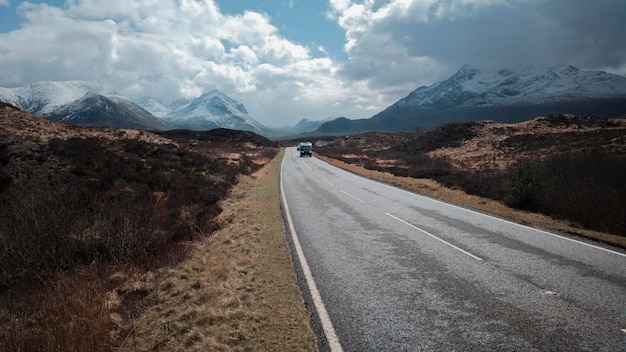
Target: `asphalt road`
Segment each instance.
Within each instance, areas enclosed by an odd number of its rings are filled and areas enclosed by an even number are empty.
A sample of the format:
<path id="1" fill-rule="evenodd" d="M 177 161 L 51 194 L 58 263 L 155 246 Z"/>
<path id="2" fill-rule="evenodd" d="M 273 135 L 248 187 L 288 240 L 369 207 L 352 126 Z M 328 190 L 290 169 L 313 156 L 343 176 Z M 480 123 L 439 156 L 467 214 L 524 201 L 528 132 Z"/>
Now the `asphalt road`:
<path id="1" fill-rule="evenodd" d="M 281 179 L 283 205 L 290 229 L 290 237 L 306 300 L 317 317 L 314 321 L 322 350 L 353 351 L 626 351 L 626 251 L 581 239 L 566 237 L 520 225 L 454 206 L 356 176 L 314 158 L 300 158 L 294 148 L 288 148 L 283 161 Z"/>

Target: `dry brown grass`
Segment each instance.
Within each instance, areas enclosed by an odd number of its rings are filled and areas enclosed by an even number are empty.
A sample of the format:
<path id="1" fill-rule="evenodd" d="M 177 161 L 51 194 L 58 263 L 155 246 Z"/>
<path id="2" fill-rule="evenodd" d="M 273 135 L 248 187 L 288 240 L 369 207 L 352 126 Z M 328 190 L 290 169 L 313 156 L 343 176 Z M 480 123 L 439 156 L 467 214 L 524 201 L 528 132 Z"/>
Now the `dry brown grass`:
<path id="1" fill-rule="evenodd" d="M 315 350 L 315 341 L 297 284 L 285 241 L 277 189 L 278 158 L 254 178 L 249 175 L 274 158 L 279 149 L 270 141 L 252 134 L 228 130 L 199 133 L 201 139 L 192 144 L 195 134 L 180 130 L 175 139 L 145 131 L 77 127 L 45 120 L 0 104 L 0 189 L 3 208 L 0 224 L 0 239 L 17 239 L 0 244 L 0 273 L 5 275 L 0 282 L 0 351 L 218 350 Z M 155 231 L 165 236 L 155 246 L 138 242 Z M 224 213 L 218 220 L 218 201 L 223 202 Z M 28 265 L 20 271 L 15 263 Z"/>
<path id="2" fill-rule="evenodd" d="M 11 304 L 3 303 L 0 309 L 0 319 L 3 323 L 3 330 L 0 334 L 0 349 L 4 351 L 110 351 L 112 346 L 109 327 L 109 312 L 102 299 L 102 293 L 106 290 L 102 286 L 103 282 L 92 272 L 86 272 L 72 277 L 66 276 L 55 278 L 54 282 L 46 286 L 40 294 L 28 301 L 23 301 L 24 297 L 12 297 Z M 13 309 L 22 311 L 22 314 L 16 313 Z"/>
<path id="3" fill-rule="evenodd" d="M 596 119 L 580 117 L 569 115 L 551 115 L 513 124 L 509 124 L 492 121 L 473 122 L 473 128 L 476 133 L 475 137 L 462 141 L 458 146 L 441 148 L 428 152 L 427 155 L 434 158 L 444 158 L 450 162 L 453 167 L 464 170 L 479 170 L 486 167 L 504 170 L 522 160 L 537 159 L 561 153 L 579 152 L 596 148 L 609 151 L 611 154 L 626 155 L 626 145 L 623 138 L 626 128 L 626 120 L 620 119 Z"/>
<path id="4" fill-rule="evenodd" d="M 223 227 L 211 237 L 196 245 L 191 257 L 171 270 L 159 280 L 157 287 L 149 298 L 151 304 L 135 322 L 134 333 L 123 346 L 127 350 L 159 350 L 176 351 L 187 350 L 210 351 L 313 351 L 317 348 L 314 334 L 309 324 L 309 315 L 304 307 L 284 235 L 284 229 L 279 204 L 277 178 L 282 153 L 253 176 L 244 176 L 225 201 L 221 204 L 223 211 L 219 218 Z"/>
<path id="5" fill-rule="evenodd" d="M 47 142 L 54 138 L 65 139 L 76 137 L 86 138 L 91 137 L 102 138 L 116 140 L 123 138 L 159 144 L 165 144 L 172 143 L 171 140 L 152 133 L 140 130 L 124 128 L 118 128 L 96 127 L 92 128 L 75 126 L 61 123 L 26 114 L 17 109 L 4 105 L 0 105 L 0 135 L 13 135 L 21 137 L 22 139 L 35 140 L 42 142 Z"/>
<path id="6" fill-rule="evenodd" d="M 497 216 L 519 223 L 546 229 L 564 232 L 593 239 L 626 249 L 626 238 L 601 232 L 582 229 L 572 224 L 540 214 L 518 210 L 508 207 L 502 203 L 490 199 L 468 194 L 461 190 L 448 188 L 433 180 L 396 176 L 390 173 L 366 169 L 365 167 L 322 156 L 318 154 L 318 158 L 356 174 L 390 184 L 430 197 L 454 204 Z"/>

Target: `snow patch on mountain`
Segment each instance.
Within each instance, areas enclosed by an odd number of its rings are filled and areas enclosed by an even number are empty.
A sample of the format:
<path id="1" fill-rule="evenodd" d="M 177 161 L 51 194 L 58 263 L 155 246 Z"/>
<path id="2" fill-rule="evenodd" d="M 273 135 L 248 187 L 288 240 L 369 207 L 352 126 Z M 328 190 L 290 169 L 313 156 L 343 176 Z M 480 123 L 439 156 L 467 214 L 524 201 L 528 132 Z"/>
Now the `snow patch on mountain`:
<path id="1" fill-rule="evenodd" d="M 19 108 L 24 111 L 37 115 L 43 115 L 51 112 L 66 104 L 70 103 L 84 96 L 89 93 L 104 93 L 101 87 L 82 81 L 66 81 L 64 82 L 39 82 L 24 86 L 13 88 L 4 88 L 0 87 L 0 100 L 11 104 Z"/>
<path id="2" fill-rule="evenodd" d="M 169 108 L 166 103 L 163 102 L 151 97 L 143 97 L 135 101 L 136 104 L 140 106 L 147 111 L 151 113 L 155 116 L 160 118 L 168 114 L 172 109 Z"/>
<path id="3" fill-rule="evenodd" d="M 496 72 L 484 72 L 467 65 L 447 80 L 425 87 L 420 87 L 398 102 L 398 106 L 410 106 L 416 108 L 471 107 L 494 106 L 514 104 L 540 104 L 554 102 L 572 101 L 584 99 L 626 97 L 626 78 L 621 76 L 600 71 L 584 71 L 572 66 L 545 68 L 536 67 L 532 66 L 518 72 L 503 70 Z"/>
<path id="4" fill-rule="evenodd" d="M 244 105 L 227 96 L 218 90 L 212 90 L 193 100 L 185 104 L 185 101 L 176 101 L 171 104 L 179 104 L 181 106 L 163 116 L 163 120 L 174 126 L 196 130 L 202 130 L 215 128 L 219 127 L 224 128 L 246 130 L 261 134 L 264 134 L 269 129 L 250 117 Z"/>
<path id="5" fill-rule="evenodd" d="M 102 95 L 92 92 L 86 94 L 82 97 L 70 103 L 66 104 L 51 112 L 42 116 L 50 119 L 83 126 L 107 126 L 162 130 L 172 128 L 158 118 L 125 97 L 114 95 Z"/>
<path id="6" fill-rule="evenodd" d="M 599 71 L 584 71 L 572 66 L 546 67 L 531 66 L 517 72 L 505 69 L 494 72 L 483 72 L 476 68 L 466 65 L 448 79 L 429 86 L 419 87 L 400 100 L 368 119 L 352 120 L 340 119 L 324 123 L 316 132 L 330 135 L 349 134 L 377 131 L 382 132 L 410 132 L 419 129 L 436 127 L 446 123 L 481 120 L 493 120 L 510 123 L 522 121 L 553 113 L 603 117 L 623 116 L 626 112 L 626 77 Z"/>

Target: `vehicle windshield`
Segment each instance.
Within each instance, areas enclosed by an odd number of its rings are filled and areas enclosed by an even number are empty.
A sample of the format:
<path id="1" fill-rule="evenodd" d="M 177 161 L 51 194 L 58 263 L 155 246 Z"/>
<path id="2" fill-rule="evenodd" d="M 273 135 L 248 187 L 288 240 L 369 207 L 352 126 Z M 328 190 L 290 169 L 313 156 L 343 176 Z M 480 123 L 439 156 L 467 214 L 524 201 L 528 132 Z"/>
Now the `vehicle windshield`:
<path id="1" fill-rule="evenodd" d="M 308 151 L 312 150 L 312 146 L 308 145 L 303 145 L 299 148 L 303 151 Z"/>

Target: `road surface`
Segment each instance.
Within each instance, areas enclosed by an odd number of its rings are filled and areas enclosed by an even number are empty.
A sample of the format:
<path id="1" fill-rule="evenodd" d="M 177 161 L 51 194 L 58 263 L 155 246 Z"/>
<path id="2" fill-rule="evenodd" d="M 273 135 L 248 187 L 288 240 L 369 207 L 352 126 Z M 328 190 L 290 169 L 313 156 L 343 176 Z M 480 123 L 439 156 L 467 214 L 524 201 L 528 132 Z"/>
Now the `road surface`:
<path id="1" fill-rule="evenodd" d="M 350 351 L 626 351 L 626 252 L 600 244 L 530 228 L 441 202 L 356 176 L 314 158 L 301 158 L 294 148 L 287 148 L 282 167 L 281 182 L 283 202 L 296 264 L 303 284 L 306 300 L 318 318 L 314 319 L 322 350 Z"/>

